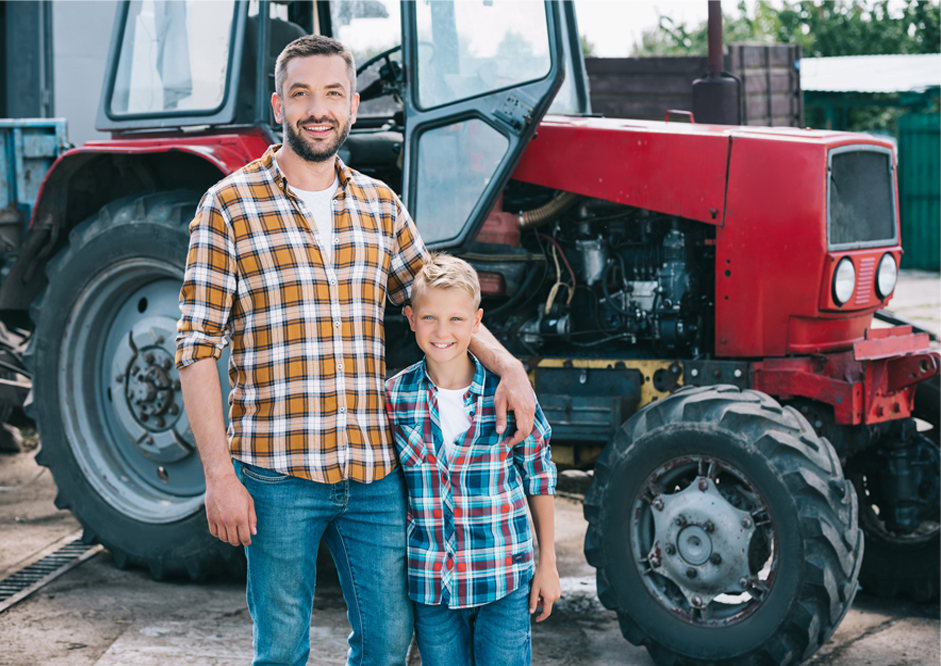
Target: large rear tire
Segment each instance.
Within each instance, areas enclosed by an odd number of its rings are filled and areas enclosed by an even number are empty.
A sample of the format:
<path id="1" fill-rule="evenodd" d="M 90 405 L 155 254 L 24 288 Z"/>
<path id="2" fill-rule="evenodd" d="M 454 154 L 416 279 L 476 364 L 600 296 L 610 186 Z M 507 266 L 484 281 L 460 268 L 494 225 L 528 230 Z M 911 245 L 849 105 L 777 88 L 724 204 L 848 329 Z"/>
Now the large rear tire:
<path id="1" fill-rule="evenodd" d="M 794 409 L 782 407 L 766 394 L 724 386 L 682 389 L 663 400 L 647 405 L 623 426 L 596 463 L 594 481 L 585 500 L 584 513 L 589 522 L 585 550 L 589 563 L 596 567 L 599 598 L 606 607 L 617 611 L 623 635 L 635 645 L 645 645 L 657 664 L 796 664 L 808 658 L 830 637 L 854 600 L 863 548 L 862 534 L 857 527 L 857 503 L 853 486 L 844 479 L 834 450 Z"/>
<path id="2" fill-rule="evenodd" d="M 195 191 L 175 191 L 140 195 L 116 201 L 71 231 L 69 244 L 47 267 L 49 286 L 30 312 L 37 327 L 26 359 L 34 371 L 34 410 L 42 448 L 36 460 L 50 468 L 58 488 L 56 506 L 70 509 L 84 527 L 86 541 L 99 541 L 110 550 L 118 567 L 136 565 L 148 568 L 155 579 L 183 575 L 196 580 L 216 571 L 240 569 L 242 552 L 213 538 L 208 531 L 203 504 L 205 488 L 202 470 L 182 401 L 178 374 L 174 365 L 176 321 L 179 317 L 178 299 L 188 245 L 188 227 L 200 195 Z M 225 354 L 220 363 L 220 380 L 227 386 Z"/>

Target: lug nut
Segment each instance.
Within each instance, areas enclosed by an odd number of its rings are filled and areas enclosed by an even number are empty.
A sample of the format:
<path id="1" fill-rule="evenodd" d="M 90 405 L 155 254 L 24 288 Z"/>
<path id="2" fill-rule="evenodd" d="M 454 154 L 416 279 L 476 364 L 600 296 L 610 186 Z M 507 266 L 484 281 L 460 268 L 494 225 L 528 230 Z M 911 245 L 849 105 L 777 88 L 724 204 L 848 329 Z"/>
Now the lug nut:
<path id="1" fill-rule="evenodd" d="M 676 553 L 676 549 L 674 545 L 672 544 L 668 544 L 665 549 L 666 553 L 669 555 L 673 555 Z"/>
<path id="2" fill-rule="evenodd" d="M 144 359 L 146 363 L 151 364 L 152 364 L 154 360 L 154 355 L 151 353 L 149 353 L 145 355 Z"/>
<path id="3" fill-rule="evenodd" d="M 179 412 L 179 408 L 175 403 L 170 405 L 169 410 L 170 414 L 173 415 L 177 415 Z"/>
<path id="4" fill-rule="evenodd" d="M 708 481 L 705 477 L 701 477 L 698 482 L 698 489 L 702 492 L 706 492 L 708 489 Z"/>
<path id="5" fill-rule="evenodd" d="M 664 506 L 663 500 L 659 496 L 653 499 L 651 504 L 656 510 L 661 511 L 663 510 Z"/>
<path id="6" fill-rule="evenodd" d="M 751 585 L 750 579 L 747 577 L 742 577 L 739 581 L 740 586 L 745 590 L 749 589 Z"/>
<path id="7" fill-rule="evenodd" d="M 690 603 L 693 607 L 698 608 L 702 608 L 704 605 L 702 598 L 697 595 L 695 595 L 690 598 Z"/>
<path id="8" fill-rule="evenodd" d="M 752 527 L 752 522 L 750 518 L 746 517 L 742 519 L 742 526 L 747 529 Z"/>
<path id="9" fill-rule="evenodd" d="M 711 520 L 710 520 L 708 521 L 707 522 L 703 524 L 703 528 L 707 533 L 711 533 L 715 530 L 715 526 Z"/>
<path id="10" fill-rule="evenodd" d="M 141 421 L 145 422 L 149 420 L 149 417 L 147 413 L 143 412 L 142 412 L 139 417 Z"/>
<path id="11" fill-rule="evenodd" d="M 687 523 L 686 517 L 682 515 L 678 515 L 674 520 L 675 525 L 682 527 L 686 525 Z"/>
<path id="12" fill-rule="evenodd" d="M 649 556 L 648 561 L 652 568 L 659 568 L 661 563 L 659 556 L 655 553 L 653 553 Z"/>
<path id="13" fill-rule="evenodd" d="M 119 383 L 123 382 L 124 380 L 124 376 L 119 374 L 115 377 L 115 381 Z"/>
<path id="14" fill-rule="evenodd" d="M 722 563 L 722 559 L 720 554 L 718 553 L 713 553 L 710 558 L 710 562 L 715 565 L 718 565 Z"/>
<path id="15" fill-rule="evenodd" d="M 161 428 L 165 426 L 165 422 L 163 417 L 161 416 L 156 418 L 156 423 L 157 427 Z"/>
<path id="16" fill-rule="evenodd" d="M 174 380 L 172 386 L 173 390 L 180 390 L 181 386 L 181 384 L 179 380 Z"/>
<path id="17" fill-rule="evenodd" d="M 698 573 L 695 568 L 690 567 L 689 569 L 688 567 L 686 574 L 688 578 L 693 579 L 697 577 L 697 573 Z"/>
<path id="18" fill-rule="evenodd" d="M 164 360 L 162 364 L 163 368 L 169 370 L 172 364 L 169 358 L 165 359 Z"/>

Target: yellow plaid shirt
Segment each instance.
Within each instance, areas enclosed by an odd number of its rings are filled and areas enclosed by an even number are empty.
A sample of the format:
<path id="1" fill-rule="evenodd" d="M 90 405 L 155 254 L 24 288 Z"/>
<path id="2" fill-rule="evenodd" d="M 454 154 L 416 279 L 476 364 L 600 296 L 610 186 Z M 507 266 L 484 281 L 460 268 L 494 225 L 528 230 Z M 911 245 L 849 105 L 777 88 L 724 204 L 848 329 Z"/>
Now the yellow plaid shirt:
<path id="1" fill-rule="evenodd" d="M 204 358 L 219 358 L 227 340 L 231 343 L 228 439 L 232 455 L 240 461 L 326 484 L 348 479 L 367 483 L 381 479 L 395 468 L 397 461 L 384 405 L 384 313 L 386 298 L 398 305 L 407 299 L 412 280 L 427 254 L 413 221 L 394 192 L 384 184 L 352 170 L 336 159 L 339 186 L 333 198 L 334 245 L 332 265 L 323 259 L 317 227 L 277 166 L 274 145 L 265 155 L 219 182 L 203 196 L 190 227 L 191 238 L 180 302 L 176 365 L 181 368 Z"/>

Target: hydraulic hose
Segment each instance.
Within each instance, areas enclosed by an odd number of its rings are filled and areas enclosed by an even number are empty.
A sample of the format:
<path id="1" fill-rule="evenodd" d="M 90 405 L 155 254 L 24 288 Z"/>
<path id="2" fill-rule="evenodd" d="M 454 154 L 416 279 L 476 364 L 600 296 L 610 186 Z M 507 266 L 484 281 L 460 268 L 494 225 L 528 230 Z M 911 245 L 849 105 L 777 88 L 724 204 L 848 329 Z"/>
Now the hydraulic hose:
<path id="1" fill-rule="evenodd" d="M 541 226 L 551 221 L 570 208 L 578 199 L 580 195 L 569 192 L 562 192 L 556 196 L 546 204 L 533 210 L 519 213 L 519 223 L 521 228 L 528 229 Z"/>

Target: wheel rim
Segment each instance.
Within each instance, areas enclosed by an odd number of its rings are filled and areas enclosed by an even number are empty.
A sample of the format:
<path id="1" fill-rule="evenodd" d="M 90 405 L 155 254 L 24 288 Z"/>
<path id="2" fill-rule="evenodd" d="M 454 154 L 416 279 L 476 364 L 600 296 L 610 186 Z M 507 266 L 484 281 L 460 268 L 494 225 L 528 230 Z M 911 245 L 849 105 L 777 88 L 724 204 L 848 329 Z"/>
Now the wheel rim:
<path id="1" fill-rule="evenodd" d="M 85 477 L 105 500 L 125 515 L 146 523 L 176 522 L 202 509 L 205 487 L 203 474 L 183 404 L 178 373 L 173 363 L 181 270 L 172 264 L 154 259 L 135 259 L 114 265 L 95 276 L 81 293 L 67 319 L 60 349 L 59 382 L 62 418 L 70 448 Z"/>
<path id="2" fill-rule="evenodd" d="M 734 466 L 715 458 L 692 455 L 667 461 L 649 475 L 633 504 L 631 514 L 632 555 L 644 585 L 654 598 L 674 616 L 696 626 L 728 626 L 753 614 L 769 596 L 777 567 L 777 543 L 772 518 L 764 499 L 743 473 Z"/>

